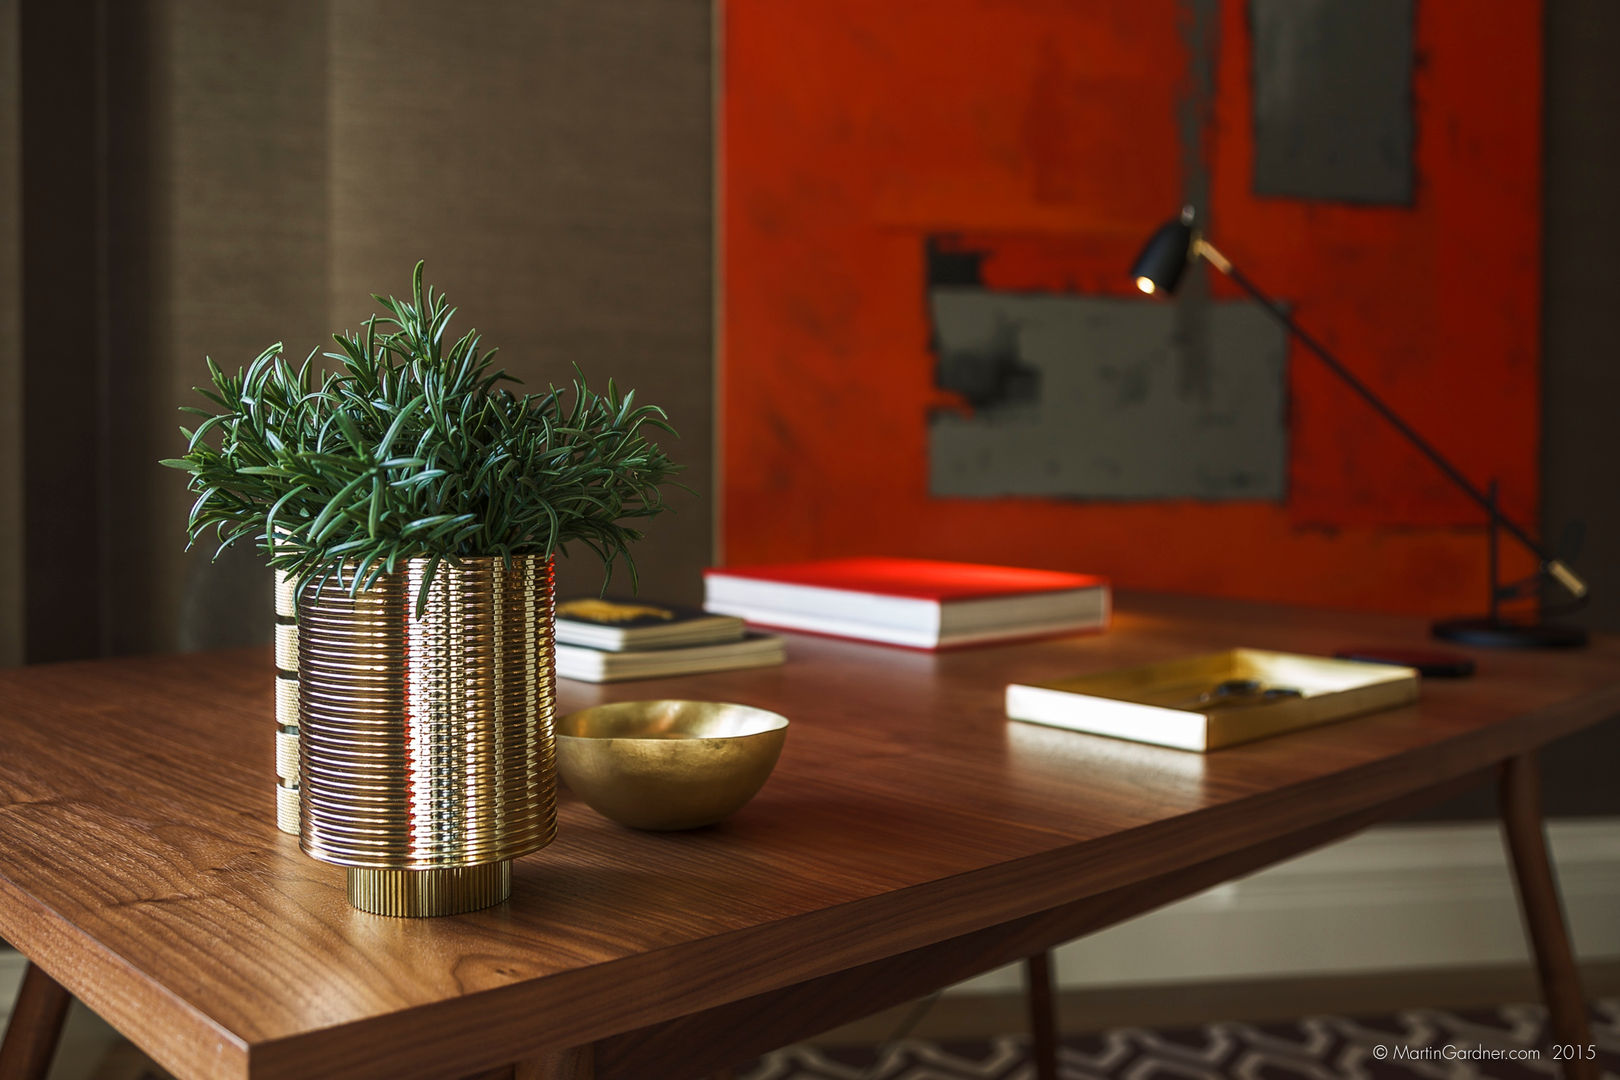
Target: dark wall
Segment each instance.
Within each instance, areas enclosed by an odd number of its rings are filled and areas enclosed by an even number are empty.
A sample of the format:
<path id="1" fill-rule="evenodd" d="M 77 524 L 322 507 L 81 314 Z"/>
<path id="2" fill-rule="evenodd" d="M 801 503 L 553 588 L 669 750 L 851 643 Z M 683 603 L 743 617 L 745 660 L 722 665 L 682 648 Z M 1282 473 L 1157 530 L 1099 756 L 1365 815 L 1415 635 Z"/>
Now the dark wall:
<path id="1" fill-rule="evenodd" d="M 2 0 L 0 19 L 21 29 L 0 47 L 0 139 L 36 150 L 21 156 L 21 198 L 9 196 L 16 153 L 0 153 L 0 291 L 0 581 L 0 663 L 17 660 L 7 626 L 25 611 L 28 660 L 200 648 L 264 640 L 270 623 L 269 575 L 253 552 L 184 554 L 185 479 L 155 463 L 181 450 L 176 408 L 205 377 L 204 354 L 230 369 L 278 340 L 296 360 L 372 313 L 371 293 L 405 293 L 416 259 L 460 309 L 456 328 L 479 327 L 509 370 L 530 385 L 570 379 L 576 362 L 594 383 L 613 379 L 668 409 L 683 438 L 670 448 L 698 495 L 678 495 L 639 550 L 646 595 L 694 601 L 710 554 L 711 242 L 710 8 L 706 0 L 500 0 L 478 6 L 476 18 L 431 0 L 251 0 L 222 4 L 169 0 Z M 564 590 L 596 590 L 602 571 L 584 550 L 559 568 Z M 11 358 L 21 354 L 29 410 L 12 421 Z M 11 207 L 21 205 L 23 283 L 12 285 Z M 27 601 L 18 605 L 12 539 L 25 528 Z M 23 500 L 12 489 L 18 427 L 27 446 Z M 21 294 L 23 348 L 7 345 Z"/>
<path id="2" fill-rule="evenodd" d="M 668 446 L 699 496 L 675 495 L 676 512 L 652 521 L 638 550 L 644 596 L 691 603 L 701 599 L 700 569 L 710 562 L 711 354 L 711 211 L 710 26 L 707 0 L 556 0 L 481 6 L 477 18 L 430 1 L 343 0 L 330 4 L 329 122 L 330 312 L 340 325 L 352 325 L 367 311 L 370 292 L 407 289 L 409 266 L 424 257 L 434 279 L 500 349 L 501 363 L 529 384 L 566 383 L 576 362 L 596 384 L 611 378 L 667 409 L 682 438 Z M 559 567 L 560 591 L 597 591 L 602 579 L 599 562 L 582 547 Z"/>
<path id="3" fill-rule="evenodd" d="M 1543 520 L 1549 537 L 1559 537 L 1570 522 L 1584 522 L 1586 539 L 1576 563 L 1592 585 L 1593 600 L 1580 621 L 1595 629 L 1620 633 L 1620 422 L 1620 347 L 1615 334 L 1614 299 L 1620 292 L 1620 200 L 1615 193 L 1620 171 L 1620 6 L 1609 0 L 1558 0 L 1547 4 L 1543 306 Z M 1558 814 L 1620 814 L 1620 721 L 1616 721 L 1548 749 L 1545 760 L 1549 809 Z"/>
<path id="4" fill-rule="evenodd" d="M 20 216 L 19 212 L 20 184 L 19 155 L 12 151 L 20 141 L 20 98 L 17 0 L 0 0 L 0 667 L 21 663 L 23 652 L 23 617 L 21 599 L 23 585 L 21 437 Z"/>
<path id="5" fill-rule="evenodd" d="M 1572 521 L 1585 523 L 1585 540 L 1575 564 L 1592 586 L 1592 603 L 1578 620 L 1595 629 L 1620 632 L 1620 356 L 1614 324 L 1614 300 L 1620 290 L 1620 200 L 1615 193 L 1620 161 L 1620 5 L 1608 0 L 1554 0 L 1546 5 L 1544 157 L 1542 518 L 1546 534 L 1555 541 Z M 1549 747 L 1542 756 L 1547 811 L 1561 815 L 1620 814 L 1620 718 Z M 1488 792 L 1437 809 L 1434 816 L 1486 816 L 1494 805 Z"/>
<path id="6" fill-rule="evenodd" d="M 1548 4 L 1544 192 L 1543 518 L 1549 537 L 1558 537 L 1572 521 L 1585 523 L 1585 541 L 1576 563 L 1593 588 L 1592 601 L 1583 621 L 1595 628 L 1620 632 L 1620 422 L 1620 339 L 1616 335 L 1614 304 L 1620 288 L 1620 203 L 1616 195 L 1620 158 L 1620 6 L 1608 0 L 1561 0 Z"/>

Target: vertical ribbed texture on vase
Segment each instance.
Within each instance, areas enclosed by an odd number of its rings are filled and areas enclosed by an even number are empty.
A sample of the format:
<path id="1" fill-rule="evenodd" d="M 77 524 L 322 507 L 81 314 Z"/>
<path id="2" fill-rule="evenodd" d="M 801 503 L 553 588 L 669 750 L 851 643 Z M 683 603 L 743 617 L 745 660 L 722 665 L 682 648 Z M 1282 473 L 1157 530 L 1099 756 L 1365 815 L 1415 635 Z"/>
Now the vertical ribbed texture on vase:
<path id="1" fill-rule="evenodd" d="M 386 914 L 448 914 L 497 902 L 506 895 L 506 870 L 486 868 L 545 846 L 555 835 L 553 609 L 551 560 L 523 555 L 507 566 L 500 558 L 464 559 L 459 567 L 439 565 L 420 618 L 415 607 L 427 561 L 415 560 L 355 597 L 334 583 L 306 590 L 298 608 L 300 846 L 313 857 L 368 873 L 350 874 L 349 895 L 356 906 Z"/>
<path id="2" fill-rule="evenodd" d="M 295 835 L 299 833 L 298 801 L 299 764 L 298 725 L 296 597 L 296 579 L 284 571 L 277 569 L 274 573 L 274 649 L 277 671 L 275 688 L 276 788 L 276 823 L 281 831 Z"/>
<path id="3" fill-rule="evenodd" d="M 368 912 L 395 917 L 419 917 L 455 914 L 475 910 L 502 902 L 510 895 L 510 861 L 502 861 L 461 868 L 421 871 L 350 868 L 347 872 L 347 896 L 352 906 Z"/>

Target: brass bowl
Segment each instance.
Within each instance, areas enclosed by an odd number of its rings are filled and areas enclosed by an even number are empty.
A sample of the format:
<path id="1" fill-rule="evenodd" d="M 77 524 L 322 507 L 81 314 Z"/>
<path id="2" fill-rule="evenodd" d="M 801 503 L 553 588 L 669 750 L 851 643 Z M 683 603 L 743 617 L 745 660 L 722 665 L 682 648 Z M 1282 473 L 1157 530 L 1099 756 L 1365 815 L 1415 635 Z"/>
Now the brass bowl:
<path id="1" fill-rule="evenodd" d="M 787 719 L 773 712 L 737 704 L 697 701 L 659 700 L 605 704 L 573 713 L 556 723 L 557 766 L 567 785 L 598 813 L 630 828 L 665 831 L 689 829 L 717 823 L 740 809 L 760 790 L 779 758 L 788 725 Z"/>

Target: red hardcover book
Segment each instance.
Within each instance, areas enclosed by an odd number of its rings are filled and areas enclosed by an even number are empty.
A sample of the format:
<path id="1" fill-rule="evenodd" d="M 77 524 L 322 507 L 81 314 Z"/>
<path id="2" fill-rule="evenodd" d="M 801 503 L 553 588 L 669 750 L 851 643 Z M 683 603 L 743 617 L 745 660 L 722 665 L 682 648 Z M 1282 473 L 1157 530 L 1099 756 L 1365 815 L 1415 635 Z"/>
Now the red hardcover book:
<path id="1" fill-rule="evenodd" d="M 915 559 L 863 557 L 705 571 L 706 609 L 764 625 L 927 649 L 1104 629 L 1109 619 L 1110 599 L 1108 581 L 1095 575 Z"/>

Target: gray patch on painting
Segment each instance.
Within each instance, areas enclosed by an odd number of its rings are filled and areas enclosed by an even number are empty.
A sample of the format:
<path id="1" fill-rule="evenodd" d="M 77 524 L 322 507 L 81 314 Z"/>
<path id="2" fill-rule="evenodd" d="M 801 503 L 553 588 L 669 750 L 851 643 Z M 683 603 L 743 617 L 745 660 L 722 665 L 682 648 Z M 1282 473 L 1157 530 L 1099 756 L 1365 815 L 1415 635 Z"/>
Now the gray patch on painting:
<path id="1" fill-rule="evenodd" d="M 1178 341 L 1174 308 L 1165 304 L 1108 298 L 1009 294 L 970 288 L 938 288 L 929 297 L 940 355 L 997 356 L 1032 375 L 1034 393 L 1005 395 L 975 409 L 972 417 L 941 410 L 930 419 L 930 489 L 934 495 L 984 497 L 1016 495 L 1119 499 L 1281 500 L 1285 496 L 1287 455 L 1286 338 L 1282 328 L 1255 304 L 1213 301 L 1209 306 L 1208 379 L 1190 392 L 1178 370 L 1186 360 Z"/>
<path id="2" fill-rule="evenodd" d="M 1412 83 L 1415 0 L 1250 0 L 1254 94 L 1254 188 L 1255 194 L 1365 203 L 1411 205 L 1414 185 L 1414 109 Z"/>
<path id="3" fill-rule="evenodd" d="M 990 327 L 988 333 L 970 340 L 963 338 L 946 345 L 936 341 L 937 358 L 936 383 L 943 389 L 960 394 L 975 409 L 992 408 L 1022 401 L 1033 401 L 1039 393 L 1039 372 L 1024 363 L 1020 354 L 1018 330 L 1011 322 L 1002 321 Z"/>

